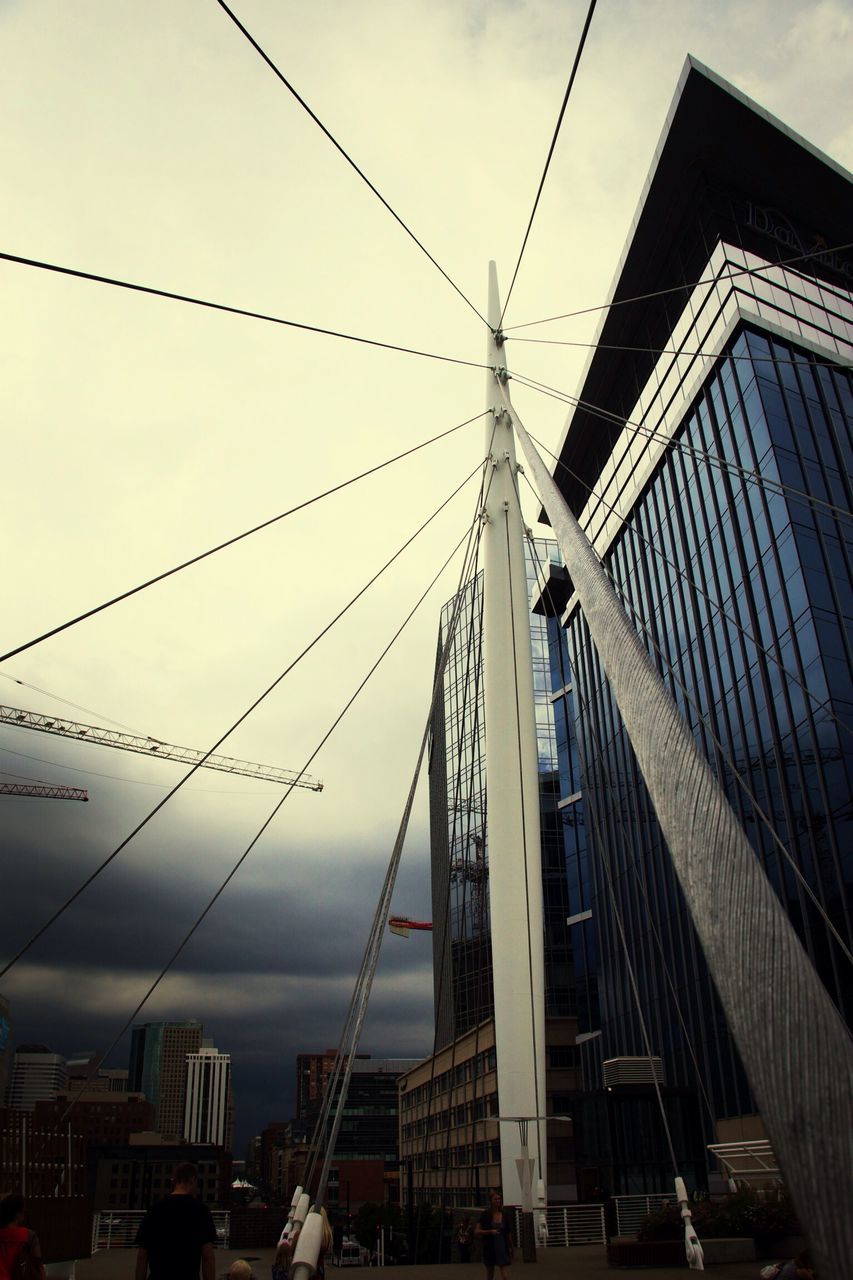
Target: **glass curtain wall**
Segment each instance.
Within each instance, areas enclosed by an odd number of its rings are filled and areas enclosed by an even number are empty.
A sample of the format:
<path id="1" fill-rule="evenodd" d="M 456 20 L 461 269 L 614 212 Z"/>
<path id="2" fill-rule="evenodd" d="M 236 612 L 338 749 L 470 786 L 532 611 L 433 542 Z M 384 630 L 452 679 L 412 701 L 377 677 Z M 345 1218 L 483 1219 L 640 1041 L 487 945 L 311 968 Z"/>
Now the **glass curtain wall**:
<path id="1" fill-rule="evenodd" d="M 650 479 L 630 496 L 626 522 L 610 541 L 603 559 L 654 660 L 741 819 L 764 868 L 835 1002 L 850 1016 L 853 1008 L 840 950 L 756 810 L 759 806 L 833 925 L 850 944 L 849 891 L 853 872 L 851 618 L 850 568 L 851 440 L 853 397 L 850 373 L 797 344 L 739 323 L 668 446 L 660 450 Z M 718 1117 L 755 1110 L 645 788 L 579 609 L 568 622 L 575 724 L 581 749 L 587 838 L 611 871 L 613 899 L 604 873 L 594 870 L 591 900 L 602 956 L 600 994 L 604 1053 L 644 1054 L 636 1011 L 623 978 L 623 954 L 613 915 L 614 902 L 624 923 L 654 1051 L 664 1054 L 669 1082 L 696 1083 L 688 1036 Z M 792 486 L 784 493 L 753 480 L 754 474 Z M 773 307 L 784 309 L 782 291 L 767 282 Z M 609 480 L 625 502 L 615 457 Z M 809 308 L 801 323 L 814 330 L 820 317 Z M 786 301 L 802 312 L 803 298 Z"/>
<path id="2" fill-rule="evenodd" d="M 488 834 L 486 818 L 485 730 L 482 672 L 483 577 L 481 572 L 463 590 L 461 610 L 445 673 L 443 704 L 434 718 L 430 767 L 434 969 L 436 976 L 436 1010 L 441 1044 L 473 1027 L 493 1015 L 488 884 Z M 549 635 L 547 619 L 530 614 L 540 799 L 546 940 L 545 954 L 546 1013 L 563 1016 L 574 1012 L 570 941 L 567 926 L 568 896 L 563 828 L 559 805 L 560 789 L 557 745 L 551 699 Z M 526 567 L 529 593 L 533 593 L 543 564 L 560 558 L 555 541 L 535 540 L 535 555 L 527 548 Z M 438 649 L 440 653 L 455 604 L 452 600 L 442 609 Z"/>

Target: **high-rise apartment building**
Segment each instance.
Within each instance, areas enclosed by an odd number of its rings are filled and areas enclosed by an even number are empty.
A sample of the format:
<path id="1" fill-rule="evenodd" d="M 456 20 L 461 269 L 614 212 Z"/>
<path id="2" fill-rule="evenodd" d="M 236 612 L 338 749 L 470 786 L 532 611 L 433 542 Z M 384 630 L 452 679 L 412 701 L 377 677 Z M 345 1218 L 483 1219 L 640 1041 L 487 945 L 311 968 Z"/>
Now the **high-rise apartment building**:
<path id="1" fill-rule="evenodd" d="M 199 1021 L 189 1020 L 184 1022 L 164 1022 L 139 1025 L 132 1029 L 128 1082 L 128 1088 L 134 1092 L 142 1092 L 155 1108 L 155 1128 L 163 1137 L 179 1141 L 183 1135 L 185 1112 L 187 1073 L 186 1064 L 188 1055 L 199 1052 L 202 1041 L 202 1025 Z"/>
<path id="2" fill-rule="evenodd" d="M 334 1067 L 336 1052 L 333 1048 L 319 1053 L 303 1053 L 297 1055 L 296 1078 L 296 1119 L 304 1123 L 310 1114 L 316 1115 L 317 1105 L 323 1098 L 329 1077 Z M 356 1055 L 364 1058 L 368 1055 Z"/>
<path id="3" fill-rule="evenodd" d="M 850 946 L 853 863 L 850 524 L 853 324 L 853 191 L 850 175 L 705 68 L 687 61 L 563 440 L 554 477 L 636 621 L 639 633 L 741 820 L 766 873 L 829 993 L 850 1019 L 851 988 L 832 926 Z M 579 1003 L 586 1083 L 600 1083 L 606 1059 L 646 1054 L 625 960 L 633 967 L 653 1050 L 671 1084 L 703 1084 L 711 1100 L 704 1131 L 735 1137 L 754 1104 L 646 789 L 566 572 L 555 569 L 537 607 L 563 623 L 550 622 L 554 702 L 559 725 L 561 802 L 570 868 L 570 918 L 576 973 L 585 955 L 594 998 Z M 600 1133 L 590 1138 L 585 1159 L 614 1192 L 639 1189 L 629 1155 Z"/>
<path id="4" fill-rule="evenodd" d="M 331 1204 L 339 1194 L 343 1203 L 372 1198 L 367 1194 L 361 1195 L 360 1190 L 369 1166 L 373 1166 L 374 1184 L 385 1188 L 381 1198 L 394 1202 L 399 1202 L 399 1162 L 398 1079 L 418 1062 L 413 1059 L 376 1059 L 366 1054 L 359 1054 L 352 1060 L 352 1072 L 333 1154 L 337 1173 L 329 1198 Z M 320 1111 L 323 1094 L 315 1090 L 310 1098 L 303 1094 L 305 1111 L 300 1117 L 310 1138 Z M 297 1072 L 304 1071 L 306 1061 L 316 1055 L 298 1055 Z M 326 1126 L 329 1133 L 338 1104 L 335 1100 Z M 334 1058 L 334 1051 L 329 1051 L 321 1058 Z M 331 1064 L 325 1074 L 327 1086 Z"/>
<path id="5" fill-rule="evenodd" d="M 491 965 L 492 944 L 488 886 L 488 830 L 486 807 L 485 709 L 483 691 L 483 573 L 463 588 L 457 623 L 444 674 L 442 698 L 438 700 L 432 721 L 429 775 L 434 990 L 438 1048 L 491 1017 L 494 1011 Z M 558 754 L 550 696 L 549 637 L 546 619 L 530 615 L 537 744 L 545 933 L 546 1014 L 551 1017 L 573 1015 L 574 1005 L 568 928 L 568 892 L 559 805 Z M 556 542 L 540 539 L 535 542 L 535 558 L 528 547 L 525 557 L 528 591 L 532 592 L 552 557 L 560 563 Z M 444 646 L 455 605 L 453 599 L 442 608 L 438 641 L 439 656 Z"/>
<path id="6" fill-rule="evenodd" d="M 186 1141 L 194 1143 L 208 1143 L 231 1150 L 232 1144 L 233 1114 L 230 1055 L 218 1052 L 213 1046 L 202 1046 L 198 1052 L 188 1054 L 186 1060 L 186 1090 L 183 1135 Z"/>
<path id="7" fill-rule="evenodd" d="M 67 1072 L 65 1059 L 61 1055 L 53 1053 L 46 1045 L 25 1044 L 18 1047 L 15 1053 L 7 1093 L 7 1104 L 10 1109 L 32 1112 L 37 1101 L 55 1099 L 57 1094 L 67 1089 Z"/>

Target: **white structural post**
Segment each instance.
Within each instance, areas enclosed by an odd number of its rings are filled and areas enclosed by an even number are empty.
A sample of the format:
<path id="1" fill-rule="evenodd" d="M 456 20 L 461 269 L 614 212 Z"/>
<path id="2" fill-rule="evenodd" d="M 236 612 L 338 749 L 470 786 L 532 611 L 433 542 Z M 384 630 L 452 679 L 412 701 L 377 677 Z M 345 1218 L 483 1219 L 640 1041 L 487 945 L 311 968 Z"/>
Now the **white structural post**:
<path id="1" fill-rule="evenodd" d="M 490 332 L 488 344 L 486 446 L 491 458 L 483 517 L 484 615 L 483 632 L 490 930 L 492 949 L 498 1096 L 500 1117 L 523 1117 L 531 1121 L 529 1151 L 524 1150 L 517 1120 L 500 1120 L 502 1194 L 506 1202 L 533 1209 L 529 1188 L 544 1190 L 546 1176 L 544 978 L 543 917 L 538 772 L 530 629 L 530 605 L 524 561 L 524 531 L 516 493 L 517 469 L 512 424 L 503 410 L 502 387 L 492 369 L 504 369 L 503 348 Z M 488 320 L 493 331 L 500 322 L 496 265 L 490 262 Z M 522 1195 L 521 1161 L 528 1159 L 527 1196 Z"/>

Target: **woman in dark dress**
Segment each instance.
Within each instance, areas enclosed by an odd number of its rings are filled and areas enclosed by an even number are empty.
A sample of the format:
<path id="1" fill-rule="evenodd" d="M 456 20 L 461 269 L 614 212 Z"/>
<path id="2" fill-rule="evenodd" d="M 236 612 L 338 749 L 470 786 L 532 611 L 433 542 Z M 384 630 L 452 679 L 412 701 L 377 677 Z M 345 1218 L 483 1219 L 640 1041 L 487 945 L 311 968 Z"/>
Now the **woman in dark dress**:
<path id="1" fill-rule="evenodd" d="M 502 1280 L 508 1280 L 509 1269 L 513 1255 L 513 1240 L 511 1219 L 504 1209 L 501 1194 L 492 1191 L 489 1198 L 489 1208 L 482 1213 L 475 1229 L 475 1235 L 480 1239 L 482 1248 L 482 1258 L 486 1271 L 486 1280 L 493 1280 L 495 1268 L 499 1270 Z"/>

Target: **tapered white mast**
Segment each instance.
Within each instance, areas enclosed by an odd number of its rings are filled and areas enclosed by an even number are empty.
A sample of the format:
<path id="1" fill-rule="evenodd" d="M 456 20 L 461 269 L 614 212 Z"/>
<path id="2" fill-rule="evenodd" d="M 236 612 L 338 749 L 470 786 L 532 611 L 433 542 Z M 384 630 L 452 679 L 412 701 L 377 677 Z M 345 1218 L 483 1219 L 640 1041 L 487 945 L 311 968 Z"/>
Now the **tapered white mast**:
<path id="1" fill-rule="evenodd" d="M 492 950 L 499 1113 L 503 1117 L 534 1117 L 525 1151 L 517 1122 L 500 1120 L 502 1192 L 505 1200 L 531 1209 L 546 1178 L 544 989 L 543 912 L 538 773 L 530 629 L 530 605 L 524 558 L 524 531 L 517 494 L 517 468 L 512 424 L 505 412 L 499 371 L 505 370 L 502 343 L 490 333 L 487 348 L 487 385 L 486 446 L 491 462 L 483 514 L 484 617 L 483 630 L 490 931 Z M 490 263 L 488 320 L 492 331 L 499 326 L 500 308 L 495 263 Z"/>

